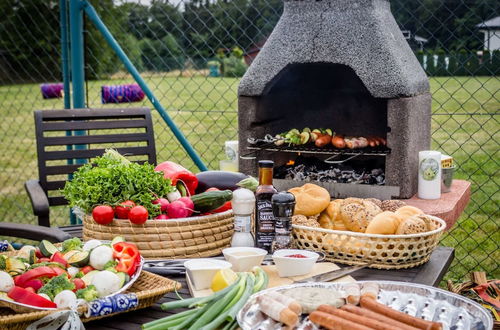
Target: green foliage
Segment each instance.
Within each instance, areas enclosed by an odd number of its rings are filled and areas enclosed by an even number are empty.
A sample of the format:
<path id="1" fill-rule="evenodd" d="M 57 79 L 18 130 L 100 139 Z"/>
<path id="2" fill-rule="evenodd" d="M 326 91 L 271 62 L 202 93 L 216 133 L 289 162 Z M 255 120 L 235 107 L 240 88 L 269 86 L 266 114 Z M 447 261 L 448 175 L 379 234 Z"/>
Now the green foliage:
<path id="1" fill-rule="evenodd" d="M 132 163 L 114 151 L 108 151 L 101 157 L 97 157 L 90 163 L 86 164 L 79 168 L 73 175 L 72 181 L 67 182 L 62 193 L 72 207 L 77 206 L 87 213 L 90 213 L 95 206 L 104 204 L 114 206 L 126 200 L 132 200 L 138 205 L 142 205 L 148 210 L 150 217 L 154 217 L 160 213 L 160 205 L 152 204 L 152 201 L 159 197 L 164 197 L 174 189 L 171 185 L 171 181 L 164 178 L 162 173 L 154 171 L 154 166 L 146 163 L 144 164 Z"/>
<path id="2" fill-rule="evenodd" d="M 38 294 L 43 293 L 47 294 L 53 301 L 55 296 L 59 293 L 64 290 L 75 290 L 75 284 L 69 281 L 66 274 L 63 274 L 58 276 L 51 278 L 43 287 L 39 289 Z"/>
<path id="3" fill-rule="evenodd" d="M 173 34 L 168 33 L 160 40 L 148 39 L 148 38 L 141 40 L 140 47 L 142 54 L 142 61 L 144 64 L 144 68 L 150 71 L 171 71 L 177 69 L 182 69 L 184 60 L 183 51 L 177 40 Z"/>
<path id="4" fill-rule="evenodd" d="M 65 240 L 62 244 L 62 252 L 65 253 L 69 251 L 74 250 L 81 249 L 82 245 L 82 244 L 81 240 L 77 237 L 73 237 L 73 238 Z"/>

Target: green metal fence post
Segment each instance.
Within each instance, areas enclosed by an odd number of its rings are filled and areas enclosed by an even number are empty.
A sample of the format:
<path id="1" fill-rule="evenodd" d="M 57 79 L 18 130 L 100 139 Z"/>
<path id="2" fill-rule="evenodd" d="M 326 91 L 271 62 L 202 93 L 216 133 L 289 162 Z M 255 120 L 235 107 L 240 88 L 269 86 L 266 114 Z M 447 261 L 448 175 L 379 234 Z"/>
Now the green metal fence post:
<path id="1" fill-rule="evenodd" d="M 154 95 L 135 67 L 102 21 L 93 7 L 88 1 L 84 0 L 83 3 L 83 7 L 88 17 L 102 34 L 106 41 L 115 52 L 130 73 L 134 78 L 163 119 L 167 124 L 190 157 L 201 171 L 206 171 L 207 167 L 179 129 L 167 113 L 159 101 Z"/>

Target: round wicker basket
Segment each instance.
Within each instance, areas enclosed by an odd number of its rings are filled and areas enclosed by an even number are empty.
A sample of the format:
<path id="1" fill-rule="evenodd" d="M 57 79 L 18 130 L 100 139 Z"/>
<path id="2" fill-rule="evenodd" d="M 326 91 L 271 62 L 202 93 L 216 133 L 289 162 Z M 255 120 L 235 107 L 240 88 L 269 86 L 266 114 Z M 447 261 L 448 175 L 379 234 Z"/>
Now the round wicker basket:
<path id="1" fill-rule="evenodd" d="M 110 225 L 101 225 L 96 223 L 91 216 L 86 216 L 83 220 L 83 239 L 111 240 L 116 236 L 123 236 L 127 242 L 132 242 L 136 244 L 144 258 L 149 259 L 178 258 L 196 258 L 214 256 L 221 254 L 222 249 L 229 246 L 233 232 L 233 223 L 234 219 L 232 210 L 211 215 L 179 219 L 159 220 L 148 220 L 144 225 L 135 225 L 127 221 L 115 219 Z"/>
<path id="2" fill-rule="evenodd" d="M 407 235 L 383 235 L 369 234 L 346 231 L 341 231 L 297 225 L 293 225 L 293 235 L 299 248 L 319 251 L 326 254 L 326 258 L 330 261 L 353 265 L 371 262 L 370 268 L 391 269 L 411 268 L 422 264 L 428 261 L 432 252 L 437 245 L 446 226 L 445 220 L 431 216 L 433 230 L 423 233 Z"/>

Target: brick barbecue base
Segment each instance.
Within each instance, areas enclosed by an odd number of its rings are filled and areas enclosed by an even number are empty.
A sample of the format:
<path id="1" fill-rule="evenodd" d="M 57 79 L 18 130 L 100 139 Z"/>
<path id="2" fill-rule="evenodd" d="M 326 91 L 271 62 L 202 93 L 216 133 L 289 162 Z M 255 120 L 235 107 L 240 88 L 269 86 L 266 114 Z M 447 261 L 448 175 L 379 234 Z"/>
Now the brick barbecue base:
<path id="1" fill-rule="evenodd" d="M 414 206 L 420 209 L 426 213 L 441 218 L 446 221 L 447 225 L 446 231 L 452 228 L 466 207 L 470 199 L 471 189 L 470 191 L 471 183 L 464 180 L 453 180 L 450 192 L 441 194 L 441 198 L 436 200 L 429 200 L 419 199 L 416 195 L 409 199 L 402 199 L 409 205 Z"/>

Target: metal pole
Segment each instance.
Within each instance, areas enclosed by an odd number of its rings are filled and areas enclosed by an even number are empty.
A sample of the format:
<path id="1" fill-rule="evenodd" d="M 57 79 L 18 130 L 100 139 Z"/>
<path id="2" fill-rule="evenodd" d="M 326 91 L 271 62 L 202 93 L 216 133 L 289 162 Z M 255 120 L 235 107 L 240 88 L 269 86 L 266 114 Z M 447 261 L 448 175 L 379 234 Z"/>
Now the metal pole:
<path id="1" fill-rule="evenodd" d="M 61 63 L 63 83 L 64 97 L 64 109 L 71 109 L 70 75 L 69 63 L 68 52 L 69 46 L 67 26 L 68 15 L 67 8 L 67 0 L 59 0 L 60 12 L 60 22 L 61 44 Z M 73 132 L 69 131 L 66 131 L 66 136 L 71 136 Z M 67 151 L 72 149 L 72 145 L 67 145 L 66 147 Z M 70 166 L 74 162 L 69 158 L 67 162 Z"/>
<path id="2" fill-rule="evenodd" d="M 115 52 L 130 73 L 134 78 L 163 119 L 167 124 L 190 157 L 201 171 L 206 171 L 208 169 L 182 133 L 153 94 L 135 67 L 102 21 L 93 7 L 88 1 L 84 0 L 83 3 L 83 8 L 87 15 L 104 37 L 106 41 Z"/>
<path id="3" fill-rule="evenodd" d="M 71 75 L 73 94 L 72 92 L 73 106 L 75 108 L 85 108 L 84 78 L 83 46 L 83 25 L 82 0 L 70 0 L 69 11 L 70 35 L 71 48 L 70 46 L 71 64 Z M 70 220 L 70 224 L 76 224 L 77 220 L 74 214 L 71 211 Z M 73 149 L 78 150 L 86 149 L 86 145 L 75 145 Z M 85 131 L 80 130 L 74 131 L 74 135 L 86 135 Z M 75 159 L 76 164 L 82 164 L 86 163 L 86 159 Z"/>

